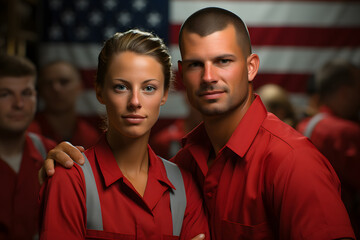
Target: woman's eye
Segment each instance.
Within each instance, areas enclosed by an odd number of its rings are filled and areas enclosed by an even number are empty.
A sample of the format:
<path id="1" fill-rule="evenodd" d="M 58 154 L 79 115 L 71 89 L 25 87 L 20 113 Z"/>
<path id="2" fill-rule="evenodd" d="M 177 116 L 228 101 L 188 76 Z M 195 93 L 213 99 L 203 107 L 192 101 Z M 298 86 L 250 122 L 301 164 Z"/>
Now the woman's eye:
<path id="1" fill-rule="evenodd" d="M 143 89 L 147 92 L 152 92 L 156 90 L 157 89 L 153 86 L 147 86 Z"/>
<path id="2" fill-rule="evenodd" d="M 123 91 L 127 90 L 127 87 L 125 85 L 121 84 L 118 84 L 114 86 L 114 89 L 118 91 Z"/>

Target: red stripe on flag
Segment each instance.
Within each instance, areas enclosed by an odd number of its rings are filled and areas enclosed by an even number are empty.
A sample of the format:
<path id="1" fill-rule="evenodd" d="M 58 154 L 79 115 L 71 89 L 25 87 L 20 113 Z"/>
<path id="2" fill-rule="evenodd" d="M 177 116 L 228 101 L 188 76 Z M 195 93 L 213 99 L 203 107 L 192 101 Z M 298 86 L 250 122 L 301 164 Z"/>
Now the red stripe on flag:
<path id="1" fill-rule="evenodd" d="M 310 74 L 281 74 L 263 73 L 259 73 L 256 77 L 253 82 L 255 90 L 261 86 L 267 84 L 271 83 L 280 85 L 281 86 L 289 92 L 296 93 L 304 93 L 306 92 L 307 84 L 308 81 L 311 76 Z"/>
<path id="2" fill-rule="evenodd" d="M 359 46 L 360 38 L 360 27 L 348 28 L 319 28 L 313 27 L 309 28 L 305 27 L 250 27 L 249 30 L 253 47 L 254 46 L 262 46 L 266 45 L 273 46 L 294 46 L 317 47 L 347 47 Z"/>
<path id="3" fill-rule="evenodd" d="M 360 38 L 360 27 L 345 27 L 319 28 L 313 27 L 249 27 L 252 44 L 254 46 L 292 46 L 315 47 L 350 47 L 359 46 Z M 178 44 L 178 36 L 181 25 L 170 25 L 170 44 Z"/>

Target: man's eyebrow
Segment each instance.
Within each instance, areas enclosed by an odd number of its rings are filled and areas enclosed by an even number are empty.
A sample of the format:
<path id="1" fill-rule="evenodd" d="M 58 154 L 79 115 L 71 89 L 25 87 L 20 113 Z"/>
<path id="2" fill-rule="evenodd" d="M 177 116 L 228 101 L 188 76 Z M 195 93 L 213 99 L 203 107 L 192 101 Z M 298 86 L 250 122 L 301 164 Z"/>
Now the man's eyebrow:
<path id="1" fill-rule="evenodd" d="M 235 58 L 237 57 L 233 54 L 220 54 L 222 55 L 218 55 L 212 58 L 212 60 L 227 58 Z M 181 61 L 182 63 L 193 62 L 203 62 L 203 60 L 196 58 L 188 58 L 190 59 L 186 59 Z"/>

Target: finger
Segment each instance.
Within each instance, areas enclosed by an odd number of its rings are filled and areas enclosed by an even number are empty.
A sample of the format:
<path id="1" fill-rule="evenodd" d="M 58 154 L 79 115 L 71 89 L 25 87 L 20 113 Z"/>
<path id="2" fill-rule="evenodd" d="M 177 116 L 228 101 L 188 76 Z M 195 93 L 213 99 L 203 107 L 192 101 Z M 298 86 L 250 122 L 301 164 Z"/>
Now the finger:
<path id="1" fill-rule="evenodd" d="M 55 173 L 54 164 L 54 160 L 50 159 L 46 159 L 44 162 L 42 169 L 43 169 L 44 175 L 51 176 Z M 45 181 L 45 179 L 42 180 Z"/>
<path id="2" fill-rule="evenodd" d="M 76 163 L 83 164 L 84 162 L 84 158 L 80 151 L 82 147 L 80 147 L 80 150 L 72 145 L 71 143 L 67 142 L 61 142 L 61 143 L 57 145 L 54 149 L 50 150 L 48 153 L 47 159 L 51 159 L 55 161 L 62 166 L 69 168 L 73 167 L 73 161 L 78 162 Z M 50 169 L 45 169 L 48 170 L 52 170 Z M 49 162 L 50 168 L 51 166 Z"/>
<path id="3" fill-rule="evenodd" d="M 205 234 L 200 234 L 195 237 L 191 239 L 193 240 L 201 240 L 205 239 Z"/>
<path id="4" fill-rule="evenodd" d="M 75 146 L 76 148 L 82 152 L 86 151 L 84 150 L 86 149 L 82 146 Z"/>

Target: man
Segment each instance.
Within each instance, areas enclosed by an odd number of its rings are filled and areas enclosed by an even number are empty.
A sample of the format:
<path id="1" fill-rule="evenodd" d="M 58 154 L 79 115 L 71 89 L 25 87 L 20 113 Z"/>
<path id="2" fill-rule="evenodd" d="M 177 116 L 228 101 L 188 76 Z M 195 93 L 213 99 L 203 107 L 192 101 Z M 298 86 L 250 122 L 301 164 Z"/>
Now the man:
<path id="1" fill-rule="evenodd" d="M 20 57 L 1 55 L 0 58 L 0 190 L 0 240 L 19 239 L 33 239 L 37 236 L 38 228 L 38 195 L 40 188 L 38 181 L 38 172 L 42 164 L 47 151 L 55 146 L 55 143 L 41 136 L 25 132 L 33 119 L 36 108 L 36 94 L 35 87 L 36 71 L 35 67 L 29 60 Z"/>
<path id="2" fill-rule="evenodd" d="M 360 206 L 359 202 L 360 186 L 360 126 L 357 119 L 360 112 L 360 70 L 356 66 L 345 60 L 336 59 L 328 62 L 315 74 L 315 79 L 321 104 L 319 113 L 313 117 L 305 119 L 297 126 L 298 130 L 311 139 L 313 143 L 327 158 L 340 178 L 342 187 L 342 197 L 345 205 L 349 213 L 357 238 L 360 238 Z"/>
<path id="3" fill-rule="evenodd" d="M 100 135 L 100 129 L 95 128 L 87 119 L 78 115 L 76 111 L 76 103 L 82 90 L 82 84 L 79 72 L 74 66 L 67 62 L 63 61 L 54 61 L 46 65 L 41 69 L 39 78 L 38 87 L 39 95 L 44 103 L 44 109 L 36 115 L 34 122 L 30 125 L 29 130 L 33 132 L 41 134 L 57 142 L 65 141 L 69 141 L 76 145 L 81 145 L 85 147 L 89 147 L 96 143 Z"/>
<path id="4" fill-rule="evenodd" d="M 272 114 L 267 112 L 259 97 L 254 94 L 252 84 L 259 68 L 259 57 L 251 52 L 251 45 L 246 26 L 239 17 L 228 11 L 217 8 L 205 8 L 191 15 L 182 26 L 179 39 L 182 60 L 179 66 L 191 105 L 201 112 L 204 122 L 183 139 L 183 147 L 173 160 L 181 166 L 191 171 L 203 192 L 204 199 L 208 210 L 212 239 L 326 239 L 355 238 L 346 211 L 340 198 L 340 183 L 334 171 L 328 162 L 307 139 Z M 72 164 L 65 151 L 74 158 L 81 159 L 79 152 L 68 144 L 64 143 L 50 152 L 49 157 L 69 166 Z M 52 161 L 47 161 L 46 166 L 49 175 L 53 174 Z"/>

